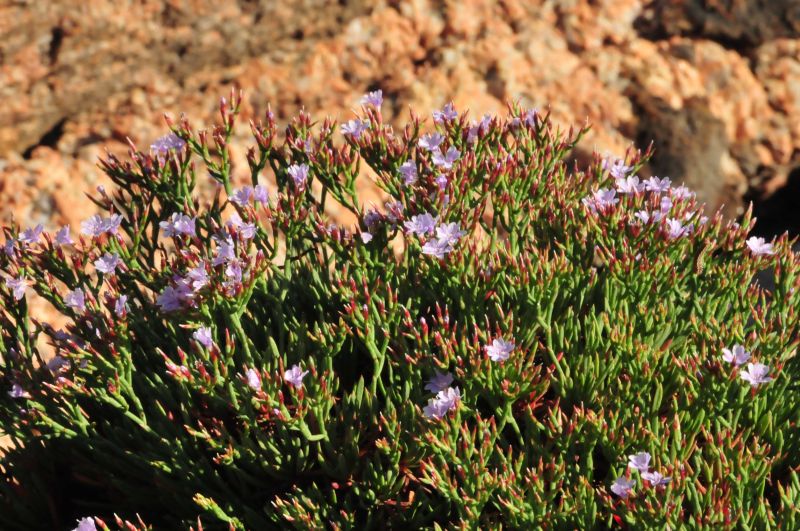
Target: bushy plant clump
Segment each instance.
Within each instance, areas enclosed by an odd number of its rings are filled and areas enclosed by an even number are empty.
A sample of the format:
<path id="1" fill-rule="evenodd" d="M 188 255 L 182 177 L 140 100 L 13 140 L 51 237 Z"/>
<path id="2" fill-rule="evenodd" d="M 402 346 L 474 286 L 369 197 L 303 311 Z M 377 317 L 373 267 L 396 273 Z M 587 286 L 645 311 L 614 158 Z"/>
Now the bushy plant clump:
<path id="1" fill-rule="evenodd" d="M 184 118 L 145 153 L 131 146 L 129 162 L 110 155 L 100 163 L 117 190 L 99 190 L 95 203 L 106 213 L 49 235 L 37 228 L 6 228 L 1 277 L 0 412 L 11 446 L 0 462 L 0 528 L 47 529 L 95 528 L 156 529 L 340 529 L 733 528 L 800 528 L 800 440 L 798 400 L 798 260 L 785 236 L 773 242 L 747 237 L 753 223 L 748 214 L 739 224 L 704 214 L 690 191 L 663 178 L 636 178 L 644 156 L 632 153 L 620 160 L 596 157 L 589 168 L 569 167 L 565 160 L 584 131 L 559 133 L 544 114 L 510 105 L 508 115 L 471 122 L 448 105 L 425 127 L 415 116 L 401 133 L 382 122 L 380 93 L 367 94 L 358 117 L 338 127 L 330 120 L 315 124 L 303 113 L 280 134 L 272 113 L 251 126 L 256 145 L 247 152 L 251 185 L 234 189 L 229 145 L 242 96 L 220 104 L 221 121 L 212 131 L 195 132 Z M 27 302 L 42 296 L 70 321 L 64 330 L 29 318 Z M 369 174 L 390 199 L 380 208 L 362 204 L 355 185 L 358 174 Z M 751 282 L 756 272 L 774 267 L 777 285 L 770 294 Z M 334 207 L 352 213 L 356 223 L 338 226 L 327 213 Z M 214 196 L 198 195 L 194 185 L 210 177 L 217 185 Z"/>

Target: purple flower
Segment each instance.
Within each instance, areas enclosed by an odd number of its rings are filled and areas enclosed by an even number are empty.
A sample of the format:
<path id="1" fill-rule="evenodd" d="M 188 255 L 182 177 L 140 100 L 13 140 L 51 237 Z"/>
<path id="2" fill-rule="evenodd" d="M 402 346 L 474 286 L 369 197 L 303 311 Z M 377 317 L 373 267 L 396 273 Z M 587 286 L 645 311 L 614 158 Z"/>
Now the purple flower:
<path id="1" fill-rule="evenodd" d="M 433 164 L 441 168 L 448 170 L 452 168 L 453 164 L 457 161 L 461 154 L 455 147 L 451 146 L 445 154 L 438 150 L 433 152 L 432 159 Z"/>
<path id="2" fill-rule="evenodd" d="M 22 398 L 30 398 L 30 394 L 26 391 L 17 383 L 13 383 L 11 389 L 8 393 L 9 397 L 17 399 Z"/>
<path id="3" fill-rule="evenodd" d="M 261 378 L 258 372 L 255 369 L 251 368 L 246 371 L 246 379 L 247 385 L 256 391 L 260 390 L 262 386 Z"/>
<path id="4" fill-rule="evenodd" d="M 40 238 L 43 232 L 43 225 L 39 223 L 36 227 L 27 229 L 19 236 L 18 240 L 23 243 L 28 244 L 33 244 L 37 242 Z"/>
<path id="5" fill-rule="evenodd" d="M 424 235 L 429 233 L 433 233 L 436 228 L 437 220 L 438 218 L 432 216 L 428 213 L 416 215 L 403 224 L 407 232 L 411 234 Z"/>
<path id="6" fill-rule="evenodd" d="M 619 200 L 616 196 L 616 190 L 600 189 L 593 193 L 591 197 L 585 198 L 581 201 L 590 211 L 595 212 L 598 210 L 604 210 L 618 203 Z"/>
<path id="7" fill-rule="evenodd" d="M 231 216 L 228 222 L 228 226 L 235 229 L 243 239 L 248 240 L 254 238 L 257 230 L 255 224 L 253 223 L 244 222 L 238 214 L 234 212 Z"/>
<path id="8" fill-rule="evenodd" d="M 650 192 L 661 193 L 669 191 L 671 186 L 671 180 L 667 177 L 660 179 L 656 176 L 652 176 L 644 182 L 644 186 L 646 190 Z"/>
<path id="9" fill-rule="evenodd" d="M 403 178 L 404 184 L 408 186 L 414 184 L 417 180 L 418 176 L 416 166 L 414 162 L 410 159 L 405 162 L 399 167 L 399 171 Z"/>
<path id="10" fill-rule="evenodd" d="M 217 242 L 217 246 L 216 255 L 212 262 L 212 265 L 217 266 L 235 259 L 236 258 L 234 242 L 229 237 L 223 238 L 215 237 L 215 241 Z"/>
<path id="11" fill-rule="evenodd" d="M 257 185 L 254 189 L 254 197 L 255 201 L 263 205 L 268 205 L 268 193 L 267 188 L 263 185 Z"/>
<path id="12" fill-rule="evenodd" d="M 241 284 L 243 276 L 243 270 L 241 265 L 238 260 L 227 263 L 224 273 L 227 280 L 222 285 L 229 290 L 234 290 Z"/>
<path id="13" fill-rule="evenodd" d="M 303 379 L 309 371 L 302 371 L 299 365 L 294 365 L 288 370 L 284 372 L 284 380 L 296 388 L 300 389 L 303 385 L 302 381 Z"/>
<path id="14" fill-rule="evenodd" d="M 436 228 L 436 238 L 425 243 L 422 248 L 423 254 L 435 256 L 440 259 L 453 250 L 455 242 L 466 233 L 460 229 L 458 223 L 447 223 Z M 417 231 L 417 234 L 424 234 L 430 232 L 430 228 L 435 224 L 436 219 L 430 217 L 424 220 L 424 224 L 420 227 L 424 232 Z M 411 219 L 414 223 L 418 215 Z M 408 221 L 405 228 L 409 229 Z"/>
<path id="15" fill-rule="evenodd" d="M 83 313 L 86 309 L 85 302 L 85 296 L 83 291 L 81 288 L 77 288 L 69 292 L 68 292 L 64 299 L 66 305 L 74 310 L 79 313 Z"/>
<path id="16" fill-rule="evenodd" d="M 366 106 L 369 105 L 379 109 L 382 104 L 383 100 L 382 90 L 381 89 L 366 93 L 361 99 L 361 104 Z"/>
<path id="17" fill-rule="evenodd" d="M 485 134 L 488 130 L 491 125 L 493 119 L 492 115 L 487 113 L 483 116 L 479 125 L 479 130 L 481 134 Z"/>
<path id="18" fill-rule="evenodd" d="M 736 344 L 731 349 L 723 348 L 723 353 L 722 357 L 724 361 L 732 364 L 736 367 L 738 367 L 750 360 L 750 354 L 743 346 Z"/>
<path id="19" fill-rule="evenodd" d="M 173 213 L 169 219 L 165 221 L 161 221 L 159 225 L 164 232 L 164 237 L 173 237 L 181 235 L 195 236 L 195 231 L 196 219 L 180 213 Z"/>
<path id="20" fill-rule="evenodd" d="M 366 227 L 371 230 L 375 225 L 382 221 L 383 217 L 381 213 L 374 209 L 371 209 L 364 214 L 363 220 Z"/>
<path id="21" fill-rule="evenodd" d="M 441 259 L 447 254 L 453 250 L 453 246 L 446 242 L 437 239 L 433 239 L 425 243 L 422 248 L 422 254 L 429 255 Z"/>
<path id="22" fill-rule="evenodd" d="M 627 176 L 627 177 L 616 179 L 616 187 L 618 192 L 622 194 L 636 194 L 644 190 L 644 185 L 640 184 L 639 178 L 635 176 Z"/>
<path id="23" fill-rule="evenodd" d="M 81 233 L 93 237 L 98 237 L 105 233 L 115 235 L 122 221 L 122 215 L 115 214 L 106 219 L 105 219 L 98 215 L 95 215 L 81 223 Z"/>
<path id="24" fill-rule="evenodd" d="M 254 223 L 242 223 L 239 227 L 239 234 L 246 240 L 251 240 L 255 238 L 256 232 L 256 227 Z"/>
<path id="25" fill-rule="evenodd" d="M 761 384 L 768 383 L 774 379 L 768 375 L 770 368 L 766 365 L 759 363 L 748 363 L 746 371 L 740 371 L 740 378 L 748 382 L 751 386 L 755 387 Z"/>
<path id="26" fill-rule="evenodd" d="M 495 362 L 501 362 L 507 360 L 515 347 L 514 342 L 508 341 L 501 338 L 499 339 L 494 339 L 491 345 L 486 345 L 484 349 L 491 360 Z"/>
<path id="27" fill-rule="evenodd" d="M 4 253 L 9 257 L 13 257 L 16 249 L 16 241 L 11 239 L 5 241 L 3 248 Z"/>
<path id="28" fill-rule="evenodd" d="M 213 338 L 212 331 L 209 327 L 199 327 L 193 334 L 193 338 L 207 349 L 211 349 L 214 344 Z"/>
<path id="29" fill-rule="evenodd" d="M 432 378 L 428 382 L 424 389 L 434 393 L 438 393 L 448 388 L 452 383 L 454 379 L 452 375 L 448 373 L 443 373 L 437 370 Z"/>
<path id="30" fill-rule="evenodd" d="M 120 226 L 123 219 L 121 215 L 117 214 L 113 214 L 108 218 L 103 221 L 103 229 L 107 234 L 112 235 L 116 234 Z"/>
<path id="31" fill-rule="evenodd" d="M 422 148 L 431 151 L 437 149 L 440 144 L 444 141 L 444 136 L 439 133 L 430 133 L 422 136 L 417 144 Z"/>
<path id="32" fill-rule="evenodd" d="M 12 290 L 13 296 L 15 300 L 19 301 L 25 296 L 25 292 L 29 284 L 23 275 L 17 278 L 6 278 L 5 283 L 8 288 Z"/>
<path id="33" fill-rule="evenodd" d="M 619 200 L 616 196 L 616 190 L 599 189 L 594 194 L 594 198 L 597 206 L 604 207 L 612 206 L 618 203 Z"/>
<path id="34" fill-rule="evenodd" d="M 310 138 L 303 140 L 299 140 L 298 143 L 303 149 L 305 153 L 310 155 L 314 150 L 314 142 Z"/>
<path id="35" fill-rule="evenodd" d="M 538 116 L 538 109 L 534 108 L 529 110 L 525 113 L 524 118 L 526 125 L 531 128 L 535 127 Z"/>
<path id="36" fill-rule="evenodd" d="M 668 218 L 666 221 L 667 235 L 669 239 L 676 239 L 686 235 L 690 232 L 692 228 L 691 224 L 683 226 L 680 221 L 673 218 Z"/>
<path id="37" fill-rule="evenodd" d="M 668 213 L 671 209 L 673 205 L 672 201 L 669 197 L 665 196 L 661 198 L 660 203 L 660 212 L 664 214 Z"/>
<path id="38" fill-rule="evenodd" d="M 56 234 L 55 239 L 55 243 L 59 245 L 69 245 L 74 244 L 70 234 L 70 226 L 65 224 Z"/>
<path id="39" fill-rule="evenodd" d="M 627 479 L 623 477 L 618 477 L 615 481 L 610 488 L 611 492 L 621 498 L 626 499 L 630 495 L 632 487 L 636 484 L 634 481 Z"/>
<path id="40" fill-rule="evenodd" d="M 122 220 L 122 216 L 118 214 L 114 214 L 107 218 L 102 220 L 101 227 L 102 232 L 111 235 L 115 235 L 120 227 Z"/>
<path id="41" fill-rule="evenodd" d="M 775 251 L 772 243 L 767 243 L 764 238 L 755 236 L 748 239 L 746 243 L 751 252 L 754 256 L 773 255 Z"/>
<path id="42" fill-rule="evenodd" d="M 196 232 L 196 218 L 185 215 L 181 215 L 173 214 L 172 224 L 173 224 L 172 230 L 176 233 L 191 236 L 195 236 Z"/>
<path id="43" fill-rule="evenodd" d="M 53 336 L 55 340 L 60 341 L 67 341 L 73 339 L 79 340 L 78 336 L 73 336 L 62 329 L 56 330 Z"/>
<path id="44" fill-rule="evenodd" d="M 449 102 L 444 106 L 442 110 L 438 110 L 433 112 L 433 118 L 435 123 L 439 124 L 457 119 L 458 115 L 452 102 Z"/>
<path id="45" fill-rule="evenodd" d="M 652 217 L 650 213 L 649 213 L 645 210 L 640 210 L 635 213 L 634 216 L 638 219 L 644 224 L 648 224 L 651 221 Z"/>
<path id="46" fill-rule="evenodd" d="M 438 240 L 453 246 L 462 236 L 467 235 L 465 231 L 461 230 L 458 223 L 445 223 L 436 228 L 436 232 Z"/>
<path id="47" fill-rule="evenodd" d="M 94 262 L 94 265 L 98 272 L 106 274 L 114 274 L 116 270 L 123 262 L 117 254 L 105 253 L 105 255 Z"/>
<path id="48" fill-rule="evenodd" d="M 116 316 L 120 318 L 124 316 L 127 311 L 128 307 L 127 306 L 128 296 L 123 294 L 119 296 L 115 302 L 114 307 L 114 311 Z"/>
<path id="49" fill-rule="evenodd" d="M 373 238 L 372 234 L 368 232 L 360 232 L 360 237 L 363 243 L 367 244 L 371 242 Z"/>
<path id="50" fill-rule="evenodd" d="M 293 180 L 295 187 L 299 190 L 304 189 L 308 176 L 309 172 L 309 166 L 306 164 L 301 164 L 299 165 L 295 164 L 290 166 L 287 170 L 287 172 Z"/>
<path id="51" fill-rule="evenodd" d="M 47 369 L 55 375 L 70 367 L 70 363 L 68 360 L 61 356 L 56 355 L 50 360 L 46 364 Z"/>
<path id="52" fill-rule="evenodd" d="M 72 530 L 74 531 L 97 531 L 94 518 L 90 517 L 86 517 L 78 521 L 78 526 Z"/>
<path id="53" fill-rule="evenodd" d="M 629 466 L 637 470 L 641 473 L 649 471 L 649 464 L 651 459 L 651 455 L 647 452 L 642 452 L 628 456 Z"/>
<path id="54" fill-rule="evenodd" d="M 103 220 L 100 215 L 95 215 L 81 223 L 81 230 L 82 234 L 87 235 L 94 237 L 100 236 L 104 231 L 104 225 Z"/>
<path id="55" fill-rule="evenodd" d="M 156 139 L 150 147 L 151 154 L 161 157 L 165 156 L 172 150 L 182 150 L 186 144 L 185 141 L 173 133 L 170 133 L 157 139 Z"/>
<path id="56" fill-rule="evenodd" d="M 234 190 L 230 198 L 231 201 L 240 207 L 244 208 L 249 205 L 251 199 L 254 193 L 254 189 L 250 186 L 245 186 L 241 188 Z"/>
<path id="57" fill-rule="evenodd" d="M 157 298 L 157 303 L 162 311 L 169 312 L 180 310 L 182 306 L 182 299 L 181 292 L 170 286 L 167 286 L 161 294 Z"/>
<path id="58" fill-rule="evenodd" d="M 341 130 L 344 135 L 352 136 L 352 138 L 356 140 L 360 138 L 365 131 L 370 128 L 370 123 L 368 122 L 356 119 L 353 119 L 341 125 Z"/>
<path id="59" fill-rule="evenodd" d="M 461 398 L 459 387 L 447 387 L 446 389 L 439 391 L 435 397 L 430 399 L 427 405 L 423 408 L 423 412 L 426 417 L 438 420 L 442 418 L 451 410 L 456 408 Z"/>
<path id="60" fill-rule="evenodd" d="M 206 262 L 200 262 L 199 264 L 187 272 L 186 279 L 190 285 L 193 292 L 197 292 L 208 284 L 210 279 L 206 267 Z"/>
<path id="61" fill-rule="evenodd" d="M 658 472 L 643 472 L 641 475 L 642 478 L 650 483 L 654 488 L 667 485 L 671 481 L 671 477 L 666 477 Z"/>
<path id="62" fill-rule="evenodd" d="M 624 178 L 632 171 L 633 167 L 631 166 L 625 165 L 625 161 L 622 159 L 616 159 L 612 162 L 609 161 L 609 159 L 604 159 L 602 163 L 602 168 L 608 171 L 614 178 L 619 180 Z"/>
<path id="63" fill-rule="evenodd" d="M 690 199 L 695 197 L 695 193 L 690 190 L 684 185 L 679 186 L 671 190 L 672 197 L 679 200 L 684 199 Z"/>
<path id="64" fill-rule="evenodd" d="M 471 145 L 477 141 L 480 128 L 478 124 L 473 120 L 468 130 L 466 142 Z"/>
<path id="65" fill-rule="evenodd" d="M 237 282 L 241 282 L 243 274 L 243 270 L 240 262 L 237 260 L 228 263 L 224 273 L 227 278 L 232 281 Z"/>
<path id="66" fill-rule="evenodd" d="M 387 210 L 387 218 L 393 223 L 397 223 L 397 221 L 403 217 L 404 208 L 402 204 L 398 201 L 387 201 L 384 206 Z"/>
<path id="67" fill-rule="evenodd" d="M 435 182 L 440 190 L 444 190 L 447 186 L 448 182 L 447 176 L 441 174 L 436 177 Z"/>

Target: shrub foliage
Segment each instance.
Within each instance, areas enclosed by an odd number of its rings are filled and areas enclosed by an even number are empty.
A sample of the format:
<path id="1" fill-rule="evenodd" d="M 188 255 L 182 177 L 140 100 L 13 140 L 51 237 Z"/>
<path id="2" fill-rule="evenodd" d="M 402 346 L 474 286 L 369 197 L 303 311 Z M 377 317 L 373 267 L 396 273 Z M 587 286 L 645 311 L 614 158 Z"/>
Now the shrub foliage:
<path id="1" fill-rule="evenodd" d="M 400 133 L 382 121 L 379 94 L 367 95 L 358 117 L 338 127 L 330 119 L 316 125 L 303 113 L 280 132 L 271 112 L 251 127 L 256 144 L 246 153 L 251 184 L 234 189 L 230 143 L 242 96 L 221 101 L 219 125 L 197 133 L 184 118 L 144 153 L 131 144 L 129 161 L 109 155 L 100 165 L 117 187 L 94 196 L 104 214 L 54 233 L 6 227 L 0 290 L 0 416 L 11 445 L 0 462 L 0 528 L 69 529 L 83 516 L 86 527 L 223 529 L 546 528 L 800 528 L 800 442 L 798 398 L 798 260 L 785 236 L 771 243 L 747 237 L 754 220 L 726 221 L 719 213 L 707 219 L 691 192 L 662 179 L 633 177 L 648 154 L 630 153 L 622 161 L 596 157 L 585 169 L 566 162 L 582 131 L 560 132 L 544 114 L 510 105 L 507 116 L 472 121 L 446 105 L 427 127 L 415 115 Z M 62 330 L 28 316 L 28 302 L 44 298 L 69 322 Z M 389 199 L 383 206 L 366 205 L 356 192 L 357 176 L 372 178 Z M 751 281 L 768 266 L 775 269 L 776 287 L 769 293 Z M 351 224 L 332 223 L 333 210 L 351 215 Z"/>

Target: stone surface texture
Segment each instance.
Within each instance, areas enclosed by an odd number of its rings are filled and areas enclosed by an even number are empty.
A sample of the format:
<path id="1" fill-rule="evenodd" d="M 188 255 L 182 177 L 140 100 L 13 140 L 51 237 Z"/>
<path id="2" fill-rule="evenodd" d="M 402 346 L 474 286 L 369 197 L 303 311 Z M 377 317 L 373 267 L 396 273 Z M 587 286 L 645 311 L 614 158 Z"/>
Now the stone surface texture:
<path id="1" fill-rule="evenodd" d="M 94 210 L 84 193 L 105 182 L 95 162 L 105 148 L 124 155 L 127 135 L 142 148 L 166 131 L 162 113 L 187 114 L 195 125 L 210 125 L 216 116 L 216 100 L 235 86 L 244 89 L 247 101 L 236 151 L 241 155 L 248 144 L 246 119 L 263 115 L 268 101 L 282 120 L 304 107 L 314 116 L 349 119 L 362 93 L 379 88 L 385 92 L 384 117 L 398 124 L 408 116 L 409 105 L 420 112 L 432 110 L 451 100 L 477 118 L 485 112 L 503 112 L 507 99 L 548 110 L 563 127 L 591 122 L 592 129 L 578 149 L 584 157 L 593 150 L 621 155 L 632 145 L 643 149 L 652 140 L 657 151 L 647 171 L 688 183 L 712 209 L 724 204 L 729 216 L 740 212 L 745 194 L 774 194 L 800 164 L 800 4 L 795 0 L 662 0 L 399 0 L 389 1 L 157 0 L 121 1 L 99 0 L 10 1 L 0 4 L 0 223 L 78 224 Z"/>

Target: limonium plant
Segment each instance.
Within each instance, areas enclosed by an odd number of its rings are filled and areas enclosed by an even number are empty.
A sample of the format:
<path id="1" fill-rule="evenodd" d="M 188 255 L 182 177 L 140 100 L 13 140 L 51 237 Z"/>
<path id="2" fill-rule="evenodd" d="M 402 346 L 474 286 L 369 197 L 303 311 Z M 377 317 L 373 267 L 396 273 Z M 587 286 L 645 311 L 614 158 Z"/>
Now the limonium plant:
<path id="1" fill-rule="evenodd" d="M 255 141 L 246 156 L 250 182 L 235 184 L 230 144 L 241 105 L 240 93 L 221 101 L 219 124 L 196 132 L 186 118 L 168 124 L 170 132 L 143 151 L 131 143 L 127 160 L 109 154 L 99 165 L 116 186 L 93 195 L 101 214 L 51 233 L 39 227 L 6 227 L 0 265 L 0 414 L 9 445 L 0 461 L 0 526 L 4 529 L 539 529 L 641 528 L 792 529 L 800 528 L 800 414 L 798 394 L 798 260 L 786 235 L 771 241 L 748 236 L 754 222 L 748 213 L 737 223 L 717 213 L 707 217 L 691 191 L 667 178 L 637 176 L 649 152 L 598 156 L 585 168 L 567 162 L 584 130 L 560 131 L 545 113 L 510 105 L 506 115 L 473 120 L 450 104 L 397 130 L 383 121 L 379 91 L 366 95 L 357 116 L 340 125 L 301 114 L 281 130 L 271 112 L 250 126 Z M 68 324 L 63 329 L 28 314 L 34 298 L 45 299 Z M 364 204 L 355 183 L 370 177 L 387 197 L 381 205 Z M 767 267 L 775 272 L 775 289 L 767 293 L 753 279 Z"/>

